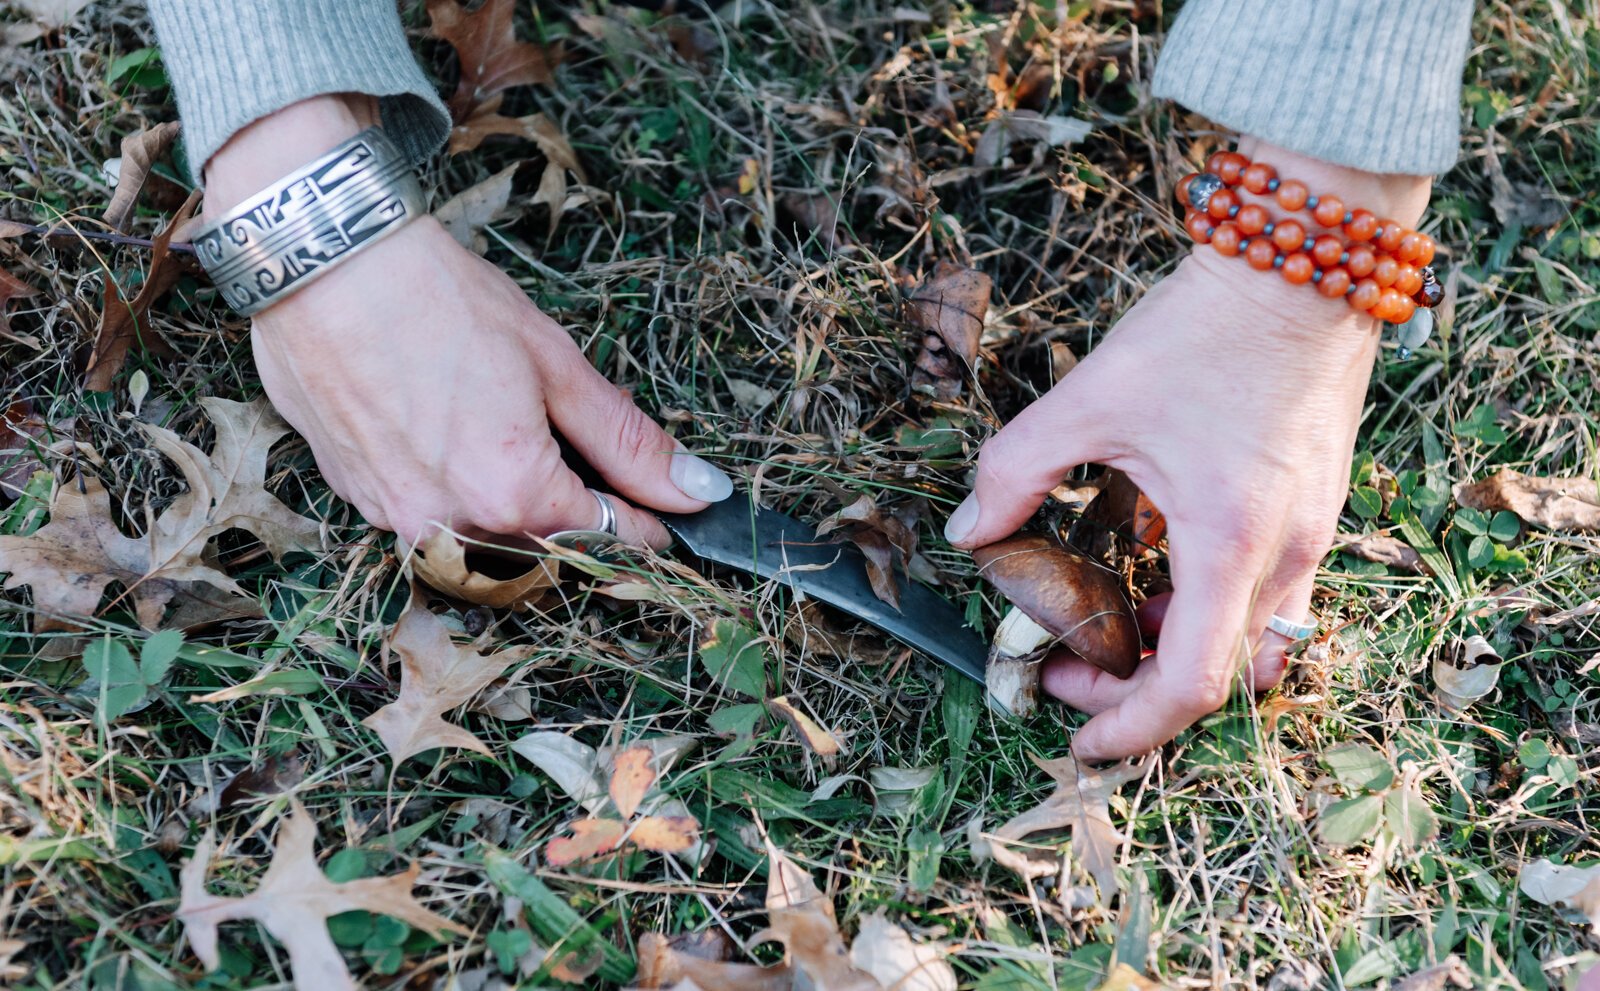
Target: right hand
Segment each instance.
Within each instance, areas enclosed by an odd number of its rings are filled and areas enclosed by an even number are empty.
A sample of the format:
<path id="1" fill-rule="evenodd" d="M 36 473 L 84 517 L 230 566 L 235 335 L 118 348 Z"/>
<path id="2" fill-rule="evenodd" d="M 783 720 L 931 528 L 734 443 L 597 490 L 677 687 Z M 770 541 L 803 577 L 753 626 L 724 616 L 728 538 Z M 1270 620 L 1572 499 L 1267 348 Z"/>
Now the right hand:
<path id="1" fill-rule="evenodd" d="M 602 476 L 614 492 L 633 503 L 668 512 L 693 512 L 732 493 L 729 477 L 685 450 L 593 368 L 564 330 L 536 308 L 512 279 L 456 242 L 429 216 L 361 251 L 255 317 L 251 339 L 259 376 L 276 409 L 305 437 L 329 485 L 372 523 L 414 543 L 442 525 L 470 538 L 526 543 L 526 536 L 595 526 L 601 513 L 594 497 L 561 458 L 552 427 Z M 302 164 L 358 132 L 364 123 L 335 97 L 324 97 L 288 108 L 241 131 L 208 165 L 208 220 L 272 181 Z M 657 518 L 614 497 L 620 538 L 631 543 L 665 547 L 671 540 Z M 304 152 L 282 152 L 286 141 L 299 142 Z"/>

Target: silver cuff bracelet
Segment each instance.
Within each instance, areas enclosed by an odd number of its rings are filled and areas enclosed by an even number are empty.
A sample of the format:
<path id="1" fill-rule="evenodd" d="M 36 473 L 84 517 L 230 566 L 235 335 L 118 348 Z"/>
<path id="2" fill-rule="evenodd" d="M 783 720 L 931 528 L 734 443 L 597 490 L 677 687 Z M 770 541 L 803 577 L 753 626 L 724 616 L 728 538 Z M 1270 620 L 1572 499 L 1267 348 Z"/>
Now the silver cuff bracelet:
<path id="1" fill-rule="evenodd" d="M 364 247 L 369 246 L 427 212 L 423 189 L 399 149 L 377 128 L 370 128 L 247 200 L 193 240 L 195 253 L 228 304 L 243 315 L 254 315 L 304 285 Z"/>

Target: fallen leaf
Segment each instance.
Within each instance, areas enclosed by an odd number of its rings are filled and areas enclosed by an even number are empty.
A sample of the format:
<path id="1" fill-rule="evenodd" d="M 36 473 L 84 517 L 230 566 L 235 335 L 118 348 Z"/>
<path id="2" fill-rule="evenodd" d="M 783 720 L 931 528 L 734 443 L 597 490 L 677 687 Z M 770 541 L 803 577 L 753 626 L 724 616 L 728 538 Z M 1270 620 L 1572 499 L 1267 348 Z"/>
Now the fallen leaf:
<path id="1" fill-rule="evenodd" d="M 1427 569 L 1419 553 L 1401 539 L 1386 534 L 1377 533 L 1358 536 L 1341 537 L 1331 550 L 1346 552 L 1359 559 L 1383 564 L 1413 573 L 1427 573 Z"/>
<path id="2" fill-rule="evenodd" d="M 1448 987 L 1467 989 L 1474 987 L 1473 973 L 1460 958 L 1452 954 L 1436 965 L 1416 972 L 1394 983 L 1390 991 L 1443 991 Z"/>
<path id="3" fill-rule="evenodd" d="M 1600 932 L 1600 864 L 1583 867 L 1557 865 L 1545 858 L 1523 866 L 1519 873 L 1518 886 L 1522 894 L 1539 903 L 1569 911 L 1584 918 L 1595 932 Z"/>
<path id="4" fill-rule="evenodd" d="M 953 970 L 946 960 L 946 950 L 935 944 L 917 942 L 901 927 L 889 921 L 881 909 L 862 921 L 850 952 L 850 960 L 854 967 L 871 975 L 883 988 L 892 988 L 896 991 L 955 991 L 957 983 Z"/>
<path id="5" fill-rule="evenodd" d="M 378 733 L 396 766 L 417 753 L 440 747 L 458 747 L 489 755 L 490 749 L 473 734 L 442 719 L 444 714 L 462 705 L 503 674 L 508 666 L 526 657 L 532 648 L 519 647 L 484 655 L 471 645 L 455 645 L 444 623 L 415 596 L 390 633 L 388 644 L 399 656 L 403 665 L 399 697 L 363 720 L 363 724 Z"/>
<path id="6" fill-rule="evenodd" d="M 1552 613 L 1532 620 L 1537 624 L 1544 626 L 1561 626 L 1578 620 L 1600 615 L 1600 599 L 1592 599 L 1577 606 Z"/>
<path id="7" fill-rule="evenodd" d="M 1600 486 L 1592 479 L 1527 476 L 1507 467 L 1489 477 L 1474 483 L 1459 483 L 1454 488 L 1454 496 L 1461 506 L 1490 512 L 1508 510 L 1526 522 L 1552 530 L 1600 530 Z"/>
<path id="8" fill-rule="evenodd" d="M 102 484 L 90 475 L 57 484 L 51 500 L 50 522 L 31 535 L 0 535 L 0 572 L 10 573 L 0 588 L 31 587 L 35 611 L 34 628 L 39 632 L 76 629 L 65 617 L 93 616 L 108 583 L 121 582 L 142 627 L 153 630 L 160 624 L 167 604 L 189 597 L 194 583 L 169 580 L 153 573 L 150 541 L 124 536 L 110 516 L 110 497 Z M 184 569 L 185 577 L 238 591 L 231 579 L 214 568 L 206 575 L 198 564 Z M 236 594 L 241 615 L 260 615 L 252 600 Z"/>
<path id="9" fill-rule="evenodd" d="M 1444 651 L 1433 660 L 1432 672 L 1437 688 L 1437 698 L 1446 709 L 1458 711 L 1466 708 L 1475 700 L 1488 695 L 1496 688 L 1504 662 L 1484 637 L 1475 635 L 1467 639 L 1459 652 L 1462 658 L 1460 665 L 1453 662 Z"/>
<path id="10" fill-rule="evenodd" d="M 466 543 L 453 534 L 438 529 L 416 545 L 406 560 L 414 577 L 443 594 L 476 605 L 522 611 L 535 607 L 559 582 L 557 563 L 546 559 L 535 559 L 527 566 L 529 559 L 490 558 L 488 554 L 469 562 Z M 504 576 L 490 571 L 497 566 L 503 566 L 507 572 Z"/>
<path id="11" fill-rule="evenodd" d="M 1118 961 L 1112 968 L 1102 983 L 1097 987 L 1095 991 L 1161 991 L 1165 986 L 1146 977 L 1125 962 Z"/>
<path id="12" fill-rule="evenodd" d="M 488 0 L 470 13 L 458 0 L 427 0 L 431 34 L 451 44 L 457 53 L 460 69 L 460 80 L 448 102 L 454 121 L 466 121 L 481 102 L 515 86 L 552 83 L 552 67 L 561 60 L 560 49 L 516 41 L 513 17 L 517 4 L 512 0 Z"/>
<path id="13" fill-rule="evenodd" d="M 879 506 L 871 495 L 862 494 L 839 511 L 821 522 L 816 529 L 819 536 L 831 536 L 836 542 L 845 539 L 854 544 L 864 557 L 869 581 L 877 597 L 898 609 L 899 585 L 895 577 L 896 569 L 908 575 L 921 559 L 917 551 L 916 524 L 925 506 L 919 500 L 892 513 Z"/>
<path id="14" fill-rule="evenodd" d="M 1012 849 L 1010 844 L 1040 831 L 1069 829 L 1074 862 L 1096 882 L 1103 903 L 1116 890 L 1115 860 L 1124 840 L 1110 821 L 1109 797 L 1119 786 L 1143 777 L 1150 759 L 1126 760 L 1098 771 L 1083 765 L 1070 756 L 1049 762 L 1032 756 L 1033 761 L 1056 781 L 1057 790 L 1039 805 L 1015 816 L 993 832 L 983 846 L 973 851 L 975 855 L 988 855 L 1028 879 L 1059 872 L 1059 858 L 1052 852 L 1046 859 L 1020 849 Z"/>
<path id="15" fill-rule="evenodd" d="M 276 561 L 291 551 L 317 552 L 321 549 L 320 522 L 298 514 L 266 490 L 266 473 L 271 447 L 292 432 L 263 396 L 248 404 L 209 396 L 199 402 L 215 430 L 215 439 L 209 456 L 168 429 L 140 423 L 154 445 L 177 465 L 190 488 L 176 499 L 151 527 L 152 560 L 161 575 L 188 579 L 190 569 L 211 570 L 203 561 L 207 541 L 230 529 L 244 529 L 258 538 Z"/>
<path id="16" fill-rule="evenodd" d="M 108 391 L 135 343 L 153 352 L 171 354 L 171 350 L 148 325 L 149 309 L 186 273 L 185 259 L 170 252 L 170 245 L 175 233 L 192 217 L 200 202 L 201 191 L 196 189 L 152 241 L 150 264 L 138 292 L 130 302 L 125 296 L 108 269 L 104 275 L 104 295 L 97 334 L 85 370 L 84 389 L 91 391 Z"/>
<path id="17" fill-rule="evenodd" d="M 520 162 L 504 169 L 487 179 L 468 188 L 450 199 L 434 211 L 434 216 L 453 238 L 464 247 L 481 254 L 487 249 L 487 240 L 482 232 L 487 225 L 500 219 L 505 215 L 510 201 L 514 176 L 520 166 Z"/>
<path id="18" fill-rule="evenodd" d="M 622 841 L 626 826 L 622 821 L 610 819 L 584 818 L 571 824 L 573 836 L 552 838 L 546 845 L 546 859 L 553 866 L 562 867 L 614 851 Z"/>
<path id="19" fill-rule="evenodd" d="M 24 398 L 14 401 L 0 413 L 0 504 L 17 499 L 36 473 L 47 470 L 43 460 L 44 452 L 67 453 L 75 448 L 72 437 L 76 424 L 75 417 L 52 422 L 40 413 L 31 400 Z"/>
<path id="20" fill-rule="evenodd" d="M 831 757 L 840 753 L 841 747 L 835 738 L 784 696 L 778 696 L 767 703 L 769 711 L 780 717 L 807 749 L 820 756 Z"/>
<path id="21" fill-rule="evenodd" d="M 152 165 L 165 155 L 180 133 L 180 122 L 169 121 L 127 136 L 121 142 L 121 163 L 112 197 L 103 216 L 104 222 L 114 230 L 126 232 Z M 179 225 L 175 220 L 168 229 L 174 229 Z"/>
<path id="22" fill-rule="evenodd" d="M 1032 142 L 1050 147 L 1058 147 L 1078 143 L 1093 131 L 1093 123 L 1084 119 L 1057 115 L 1043 116 L 1030 109 L 999 113 L 987 126 L 974 145 L 974 164 L 981 168 L 993 168 L 1004 163 L 1014 141 Z"/>
<path id="23" fill-rule="evenodd" d="M 643 991 L 772 991 L 795 991 L 795 975 L 788 963 L 768 967 L 706 958 L 677 946 L 677 936 L 670 940 L 659 933 L 647 932 L 639 937 L 636 950 L 637 962 L 635 986 Z"/>
<path id="24" fill-rule="evenodd" d="M 256 798 L 273 796 L 291 791 L 303 778 L 306 765 L 305 759 L 295 750 L 285 754 L 270 755 L 265 761 L 247 768 L 237 774 L 221 789 L 216 802 L 216 811 L 225 812 L 242 803 Z"/>
<path id="25" fill-rule="evenodd" d="M 783 196 L 778 203 L 794 218 L 798 226 L 797 232 L 803 240 L 814 237 L 822 250 L 829 252 L 855 247 L 855 242 L 846 230 L 842 229 L 839 204 L 831 194 L 820 192 L 811 194 L 791 193 Z"/>
<path id="26" fill-rule="evenodd" d="M 554 781 L 566 796 L 593 814 L 603 811 L 608 795 L 608 784 L 599 767 L 599 760 L 595 750 L 565 734 L 554 731 L 537 731 L 523 736 L 511 744 L 512 751 L 527 759 Z"/>
<path id="27" fill-rule="evenodd" d="M 689 816 L 645 816 L 631 822 L 627 836 L 627 842 L 642 849 L 664 853 L 680 853 L 688 850 L 699 841 L 699 827 L 697 821 Z"/>
<path id="28" fill-rule="evenodd" d="M 16 340 L 24 340 L 12 332 L 5 309 L 11 300 L 32 297 L 38 294 L 39 290 L 18 279 L 0 267 L 0 335 Z"/>
<path id="29" fill-rule="evenodd" d="M 609 785 L 609 794 L 618 813 L 624 819 L 632 818 L 645 794 L 654 782 L 656 776 L 650 765 L 653 755 L 647 747 L 631 747 L 617 755 L 613 763 Z"/>
<path id="30" fill-rule="evenodd" d="M 986 273 L 941 260 L 907 298 L 906 315 L 909 325 L 925 333 L 912 379 L 913 388 L 933 392 L 936 398 L 951 399 L 959 392 L 964 373 L 973 367 L 990 300 L 992 281 Z"/>
<path id="31" fill-rule="evenodd" d="M 302 805 L 295 799 L 288 819 L 281 822 L 273 857 L 255 892 L 239 898 L 208 895 L 205 884 L 214 845 L 209 831 L 180 871 L 181 897 L 177 912 L 190 944 L 208 972 L 220 966 L 217 925 L 223 921 L 255 919 L 288 950 L 294 982 L 298 991 L 354 991 L 356 985 L 327 929 L 327 918 L 346 911 L 363 910 L 393 917 L 437 937 L 447 932 L 465 935 L 469 930 L 423 907 L 410 893 L 421 869 L 415 864 L 402 874 L 334 883 L 317 867 L 314 851 L 316 826 Z"/>
<path id="32" fill-rule="evenodd" d="M 13 0 L 13 5 L 19 8 L 49 30 L 57 30 L 67 25 L 80 13 L 91 4 L 94 0 Z"/>

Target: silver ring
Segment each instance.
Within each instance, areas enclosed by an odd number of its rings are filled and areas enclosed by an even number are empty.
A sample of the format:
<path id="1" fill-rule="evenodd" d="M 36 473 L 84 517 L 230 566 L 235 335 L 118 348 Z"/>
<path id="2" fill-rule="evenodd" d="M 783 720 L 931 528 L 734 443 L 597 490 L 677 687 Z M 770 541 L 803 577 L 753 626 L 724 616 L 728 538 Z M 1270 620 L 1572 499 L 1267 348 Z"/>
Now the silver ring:
<path id="1" fill-rule="evenodd" d="M 1309 622 L 1298 623 L 1273 613 L 1266 623 L 1266 629 L 1279 634 L 1285 637 L 1292 642 L 1298 642 L 1309 638 L 1317 632 L 1318 626 L 1313 616 Z"/>
<path id="2" fill-rule="evenodd" d="M 599 504 L 601 512 L 600 522 L 594 529 L 599 532 L 615 537 L 619 536 L 617 529 L 618 522 L 615 507 L 607 495 L 597 490 L 591 488 L 587 489 L 595 498 Z"/>

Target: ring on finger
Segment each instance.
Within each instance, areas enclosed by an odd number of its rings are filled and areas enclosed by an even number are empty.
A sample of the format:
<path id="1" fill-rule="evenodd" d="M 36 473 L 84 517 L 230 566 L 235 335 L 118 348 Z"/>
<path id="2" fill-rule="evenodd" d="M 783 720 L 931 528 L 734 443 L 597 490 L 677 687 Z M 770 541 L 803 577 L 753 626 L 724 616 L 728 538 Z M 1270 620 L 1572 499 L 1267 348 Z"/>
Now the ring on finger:
<path id="1" fill-rule="evenodd" d="M 1301 641 L 1309 638 L 1317 632 L 1318 626 L 1314 616 L 1309 617 L 1303 622 L 1297 622 L 1273 613 L 1266 622 L 1266 629 L 1285 637 L 1292 643 Z"/>
<path id="2" fill-rule="evenodd" d="M 617 524 L 617 516 L 615 508 L 608 495 L 590 487 L 587 491 L 594 496 L 600 507 L 600 521 L 594 529 L 599 532 L 609 534 L 614 537 L 618 535 Z"/>

